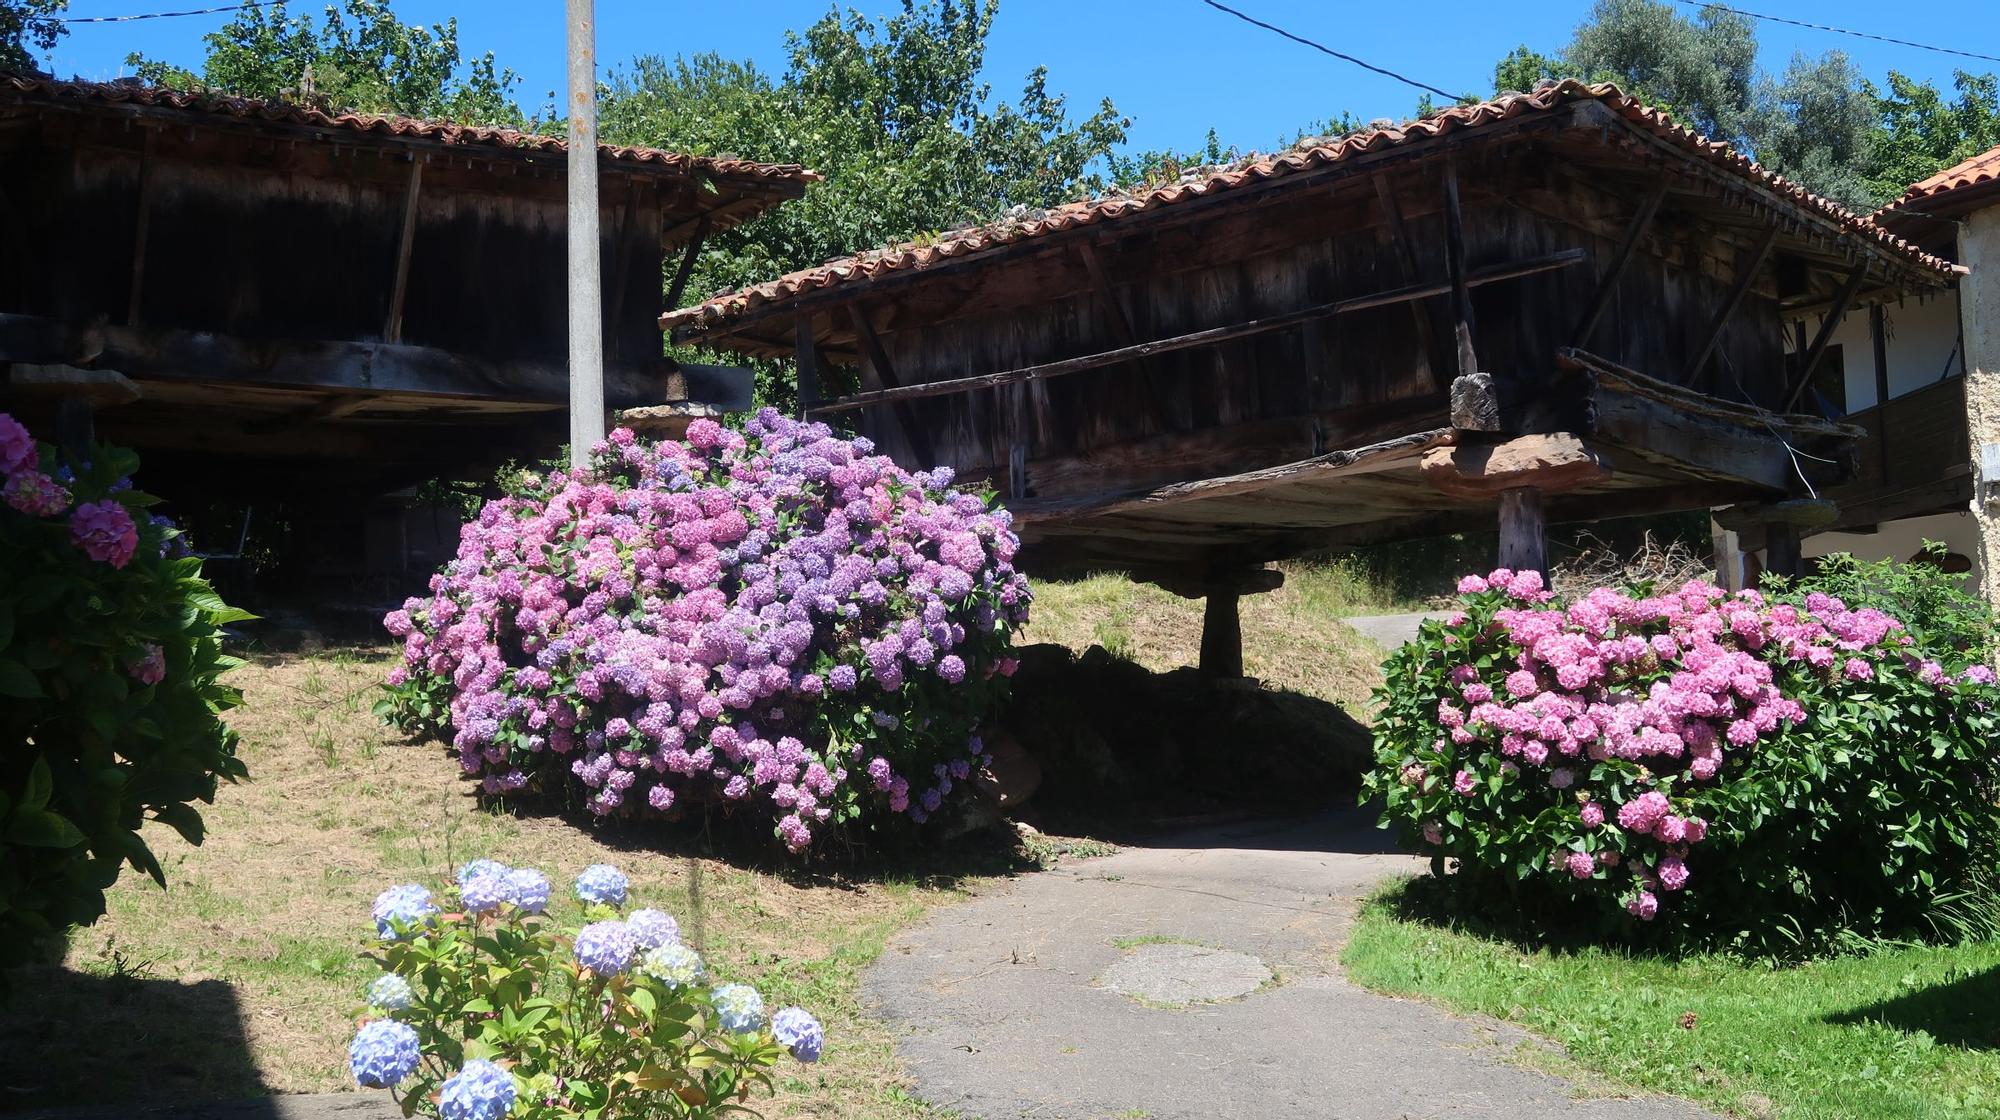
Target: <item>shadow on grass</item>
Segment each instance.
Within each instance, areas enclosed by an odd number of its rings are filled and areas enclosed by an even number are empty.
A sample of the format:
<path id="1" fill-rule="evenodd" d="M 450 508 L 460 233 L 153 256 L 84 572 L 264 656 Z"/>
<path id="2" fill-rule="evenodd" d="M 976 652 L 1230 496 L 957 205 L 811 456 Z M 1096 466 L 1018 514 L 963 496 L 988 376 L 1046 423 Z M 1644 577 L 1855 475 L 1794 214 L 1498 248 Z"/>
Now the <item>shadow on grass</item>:
<path id="1" fill-rule="evenodd" d="M 2000 966 L 1915 990 L 1892 999 L 1883 1000 L 1827 1017 L 1828 1022 L 1843 1025 L 1875 1024 L 1909 1032 L 1926 1034 L 1940 1044 L 1979 1051 L 2000 1050 Z"/>
<path id="2" fill-rule="evenodd" d="M 1698 948 L 1661 943 L 1637 944 L 1630 940 L 1631 926 L 1596 908 L 1555 898 L 1527 899 L 1494 888 L 1491 882 L 1458 874 L 1432 874 L 1391 885 L 1370 902 L 1399 920 L 1465 934 L 1505 945 L 1524 954 L 1543 952 L 1561 954 L 1594 951 L 1646 956 L 1670 960 L 1700 952 Z"/>
<path id="3" fill-rule="evenodd" d="M 263 1097 L 269 1093 L 253 1060 L 237 995 L 230 985 L 217 979 L 185 983 L 124 973 L 102 977 L 47 965 L 22 967 L 10 974 L 12 997 L 0 1005 L 0 1111 L 141 1101 L 153 1104 Z"/>

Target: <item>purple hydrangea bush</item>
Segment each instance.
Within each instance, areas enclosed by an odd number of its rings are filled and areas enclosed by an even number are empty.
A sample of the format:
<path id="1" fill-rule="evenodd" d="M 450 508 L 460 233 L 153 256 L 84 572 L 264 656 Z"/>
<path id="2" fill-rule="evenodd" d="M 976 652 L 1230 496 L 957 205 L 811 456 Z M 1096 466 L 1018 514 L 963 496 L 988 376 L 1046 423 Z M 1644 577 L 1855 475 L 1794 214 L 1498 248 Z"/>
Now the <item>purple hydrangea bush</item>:
<path id="1" fill-rule="evenodd" d="M 1384 819 L 1441 861 L 1453 859 L 1464 886 L 1521 908 L 1573 905 L 1624 931 L 1661 920 L 1679 935 L 1778 941 L 1829 928 L 1901 935 L 1936 927 L 1940 908 L 1983 888 L 1997 837 L 1995 677 L 1986 664 L 1949 665 L 1885 612 L 1818 593 L 1796 593 L 1789 601 L 1692 582 L 1671 591 L 1599 589 L 1569 604 L 1556 603 L 1537 573 L 1502 570 L 1461 580 L 1459 609 L 1388 659 L 1376 731 L 1377 762 L 1363 793 L 1385 805 Z"/>
<path id="2" fill-rule="evenodd" d="M 449 1120 L 597 1120 L 665 1116 L 700 1120 L 743 1113 L 754 1092 L 773 1088 L 772 1070 L 786 1053 L 805 1064 L 819 1060 L 826 1036 L 820 1022 L 803 1008 L 787 1007 L 766 1018 L 762 995 L 744 983 L 706 987 L 707 971 L 697 950 L 682 943 L 671 915 L 645 908 L 624 915 L 626 877 L 608 865 L 596 865 L 578 878 L 563 919 L 549 915 L 547 876 L 478 859 L 460 869 L 454 887 L 435 893 L 423 884 L 401 884 L 384 889 L 371 910 L 379 948 L 369 956 L 385 969 L 365 989 L 366 1010 L 349 1050 L 350 1071 L 360 1087 L 389 1089 L 407 1112 Z M 620 885 L 614 899 L 601 888 L 614 876 Z"/>
<path id="3" fill-rule="evenodd" d="M 446 732 L 464 768 L 491 794 L 569 786 L 599 815 L 671 815 L 699 805 L 763 812 L 789 850 L 802 851 L 821 833 L 858 818 L 926 820 L 986 761 L 977 730 L 1012 675 L 1011 634 L 1026 621 L 1031 591 L 1012 563 L 1019 541 L 991 497 L 952 489 L 949 469 L 912 473 L 820 424 L 795 423 L 766 408 L 737 432 L 700 419 L 682 441 L 647 442 L 620 428 L 595 450 L 590 470 L 531 478 L 521 493 L 489 503 L 463 532 L 457 558 L 431 579 L 429 598 L 413 599 L 384 622 L 405 645 L 383 712 L 402 726 Z"/>

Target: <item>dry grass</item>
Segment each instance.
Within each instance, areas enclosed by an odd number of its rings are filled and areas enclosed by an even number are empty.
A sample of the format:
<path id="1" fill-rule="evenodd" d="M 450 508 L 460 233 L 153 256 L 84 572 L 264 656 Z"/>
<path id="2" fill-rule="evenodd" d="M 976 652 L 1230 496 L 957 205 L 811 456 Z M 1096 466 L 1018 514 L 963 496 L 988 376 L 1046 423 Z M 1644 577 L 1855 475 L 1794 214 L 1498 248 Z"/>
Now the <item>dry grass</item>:
<path id="1" fill-rule="evenodd" d="M 455 865 L 478 854 L 544 868 L 561 880 L 593 862 L 614 862 L 632 874 L 635 896 L 679 915 L 721 974 L 755 983 L 773 1001 L 808 1005 L 827 1021 L 829 1045 L 820 1066 L 788 1068 L 779 1098 L 760 1110 L 772 1117 L 861 1118 L 935 1116 L 906 1094 L 886 1029 L 863 1014 L 857 978 L 889 934 L 962 889 L 908 880 L 808 880 L 619 844 L 560 817 L 514 817 L 480 808 L 434 746 L 405 744 L 373 719 L 371 694 L 387 663 L 375 656 L 264 658 L 235 675 L 249 702 L 234 716 L 253 781 L 224 791 L 208 815 L 208 843 L 191 849 L 163 828 L 147 830 L 172 884 L 167 892 L 130 873 L 110 892 L 110 913 L 72 940 L 64 965 L 20 976 L 15 1002 L 0 1015 L 0 1109 L 47 1104 L 160 1102 L 349 1088 L 344 1055 L 362 987 L 375 968 L 356 954 L 368 944 L 368 908 L 373 895 L 389 882 L 446 879 Z M 699 868 L 703 906 L 692 906 L 689 881 Z"/>
<path id="2" fill-rule="evenodd" d="M 1287 565 L 1285 585 L 1275 592 L 1244 597 L 1240 602 L 1246 673 L 1275 688 L 1287 689 L 1363 711 L 1370 691 L 1379 683 L 1382 651 L 1336 621 L 1343 616 L 1416 610 L 1418 606 L 1398 601 L 1355 568 L 1339 564 Z M 1197 663 L 1203 612 L 1202 601 L 1181 599 L 1150 584 L 1135 584 L 1120 575 L 1098 575 L 1075 581 L 1037 583 L 1033 619 L 1022 641 L 1058 643 L 1080 651 L 1094 644 L 1157 673 Z"/>

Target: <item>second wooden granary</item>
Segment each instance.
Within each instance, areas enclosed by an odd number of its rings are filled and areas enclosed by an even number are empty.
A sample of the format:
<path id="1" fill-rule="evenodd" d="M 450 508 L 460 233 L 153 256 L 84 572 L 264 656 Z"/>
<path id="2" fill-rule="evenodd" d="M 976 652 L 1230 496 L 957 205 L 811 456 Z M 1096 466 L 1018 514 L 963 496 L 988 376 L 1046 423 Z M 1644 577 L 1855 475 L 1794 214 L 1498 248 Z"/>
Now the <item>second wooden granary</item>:
<path id="1" fill-rule="evenodd" d="M 1796 562 L 1792 505 L 1845 475 L 1857 432 L 1797 411 L 1831 326 L 1787 355 L 1787 323 L 1821 315 L 1831 325 L 1855 302 L 1951 285 L 1956 269 L 1610 87 L 1565 82 L 1180 178 L 1176 183 L 1055 207 L 801 271 L 662 316 L 675 341 L 796 360 L 804 412 L 852 422 L 898 460 L 990 480 L 1017 517 L 1030 570 L 1113 569 L 1209 600 L 1203 664 L 1217 676 L 1237 673 L 1235 596 L 1276 584 L 1266 562 L 1328 549 L 1494 524 L 1498 506 L 1503 563 L 1544 567 L 1543 523 L 1732 505 L 1773 522 L 1772 563 Z"/>

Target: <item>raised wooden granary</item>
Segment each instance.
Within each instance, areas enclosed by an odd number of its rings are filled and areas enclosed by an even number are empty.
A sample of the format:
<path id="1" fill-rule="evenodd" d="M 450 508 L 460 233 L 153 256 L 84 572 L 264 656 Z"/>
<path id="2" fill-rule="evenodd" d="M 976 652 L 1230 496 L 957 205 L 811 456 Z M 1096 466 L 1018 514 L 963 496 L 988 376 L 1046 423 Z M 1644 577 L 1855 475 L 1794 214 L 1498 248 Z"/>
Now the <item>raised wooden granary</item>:
<path id="1" fill-rule="evenodd" d="M 500 460 L 550 456 L 562 442 L 566 404 L 565 143 L 552 137 L 116 83 L 0 77 L 0 408 L 44 413 L 56 397 L 95 399 L 97 434 L 141 450 L 148 484 L 163 493 L 243 502 L 310 491 L 329 509 L 432 477 L 487 477 Z M 815 175 L 798 167 L 602 145 L 599 159 L 607 397 L 613 408 L 748 396 L 747 375 L 668 361 L 653 320 L 677 302 L 703 238 L 801 194 Z"/>
<path id="2" fill-rule="evenodd" d="M 896 458 L 990 480 L 1016 515 L 1031 570 L 1116 569 L 1191 594 L 1231 595 L 1272 583 L 1265 562 L 1333 548 L 1493 524 L 1500 509 L 1503 561 L 1542 567 L 1542 523 L 1741 504 L 1760 510 L 1812 495 L 1850 470 L 1854 432 L 1798 408 L 1826 332 L 1788 359 L 1786 324 L 1816 312 L 1951 284 L 1955 268 L 1609 87 L 1566 82 L 1179 178 L 830 263 L 663 315 L 674 339 L 759 356 L 795 357 L 804 412 L 853 424 Z M 1232 608 L 1210 612 L 1226 635 Z"/>

